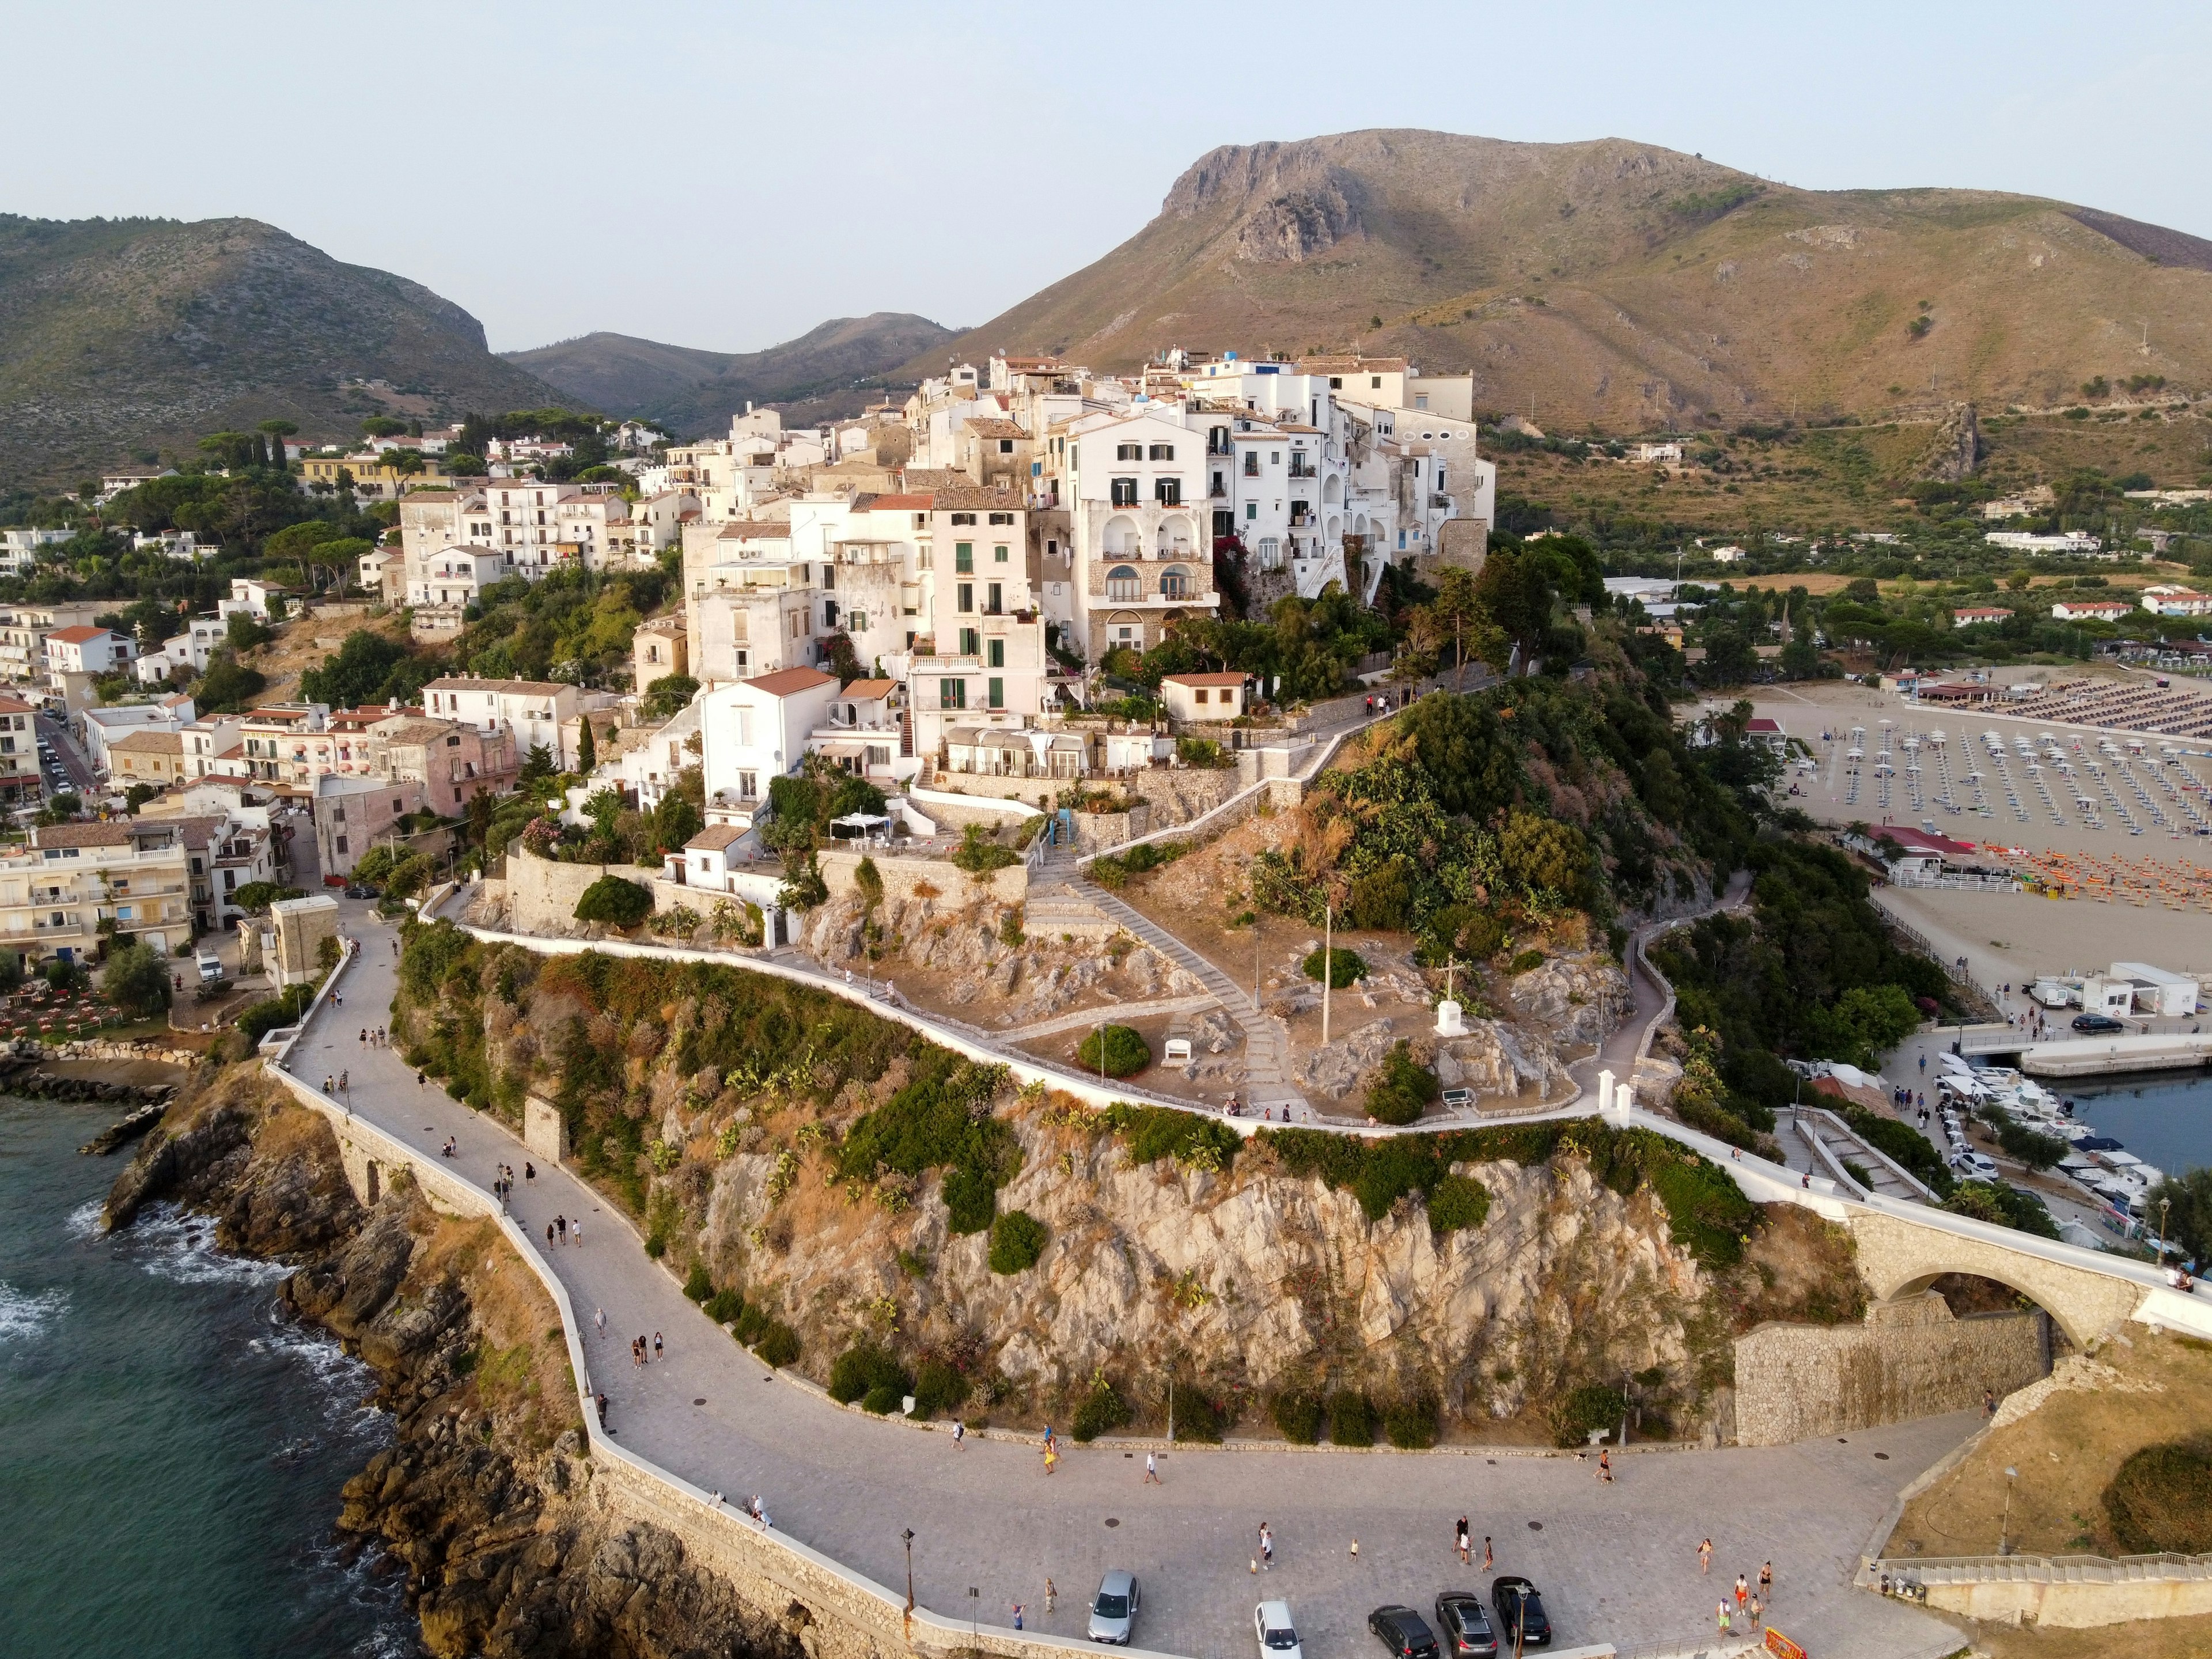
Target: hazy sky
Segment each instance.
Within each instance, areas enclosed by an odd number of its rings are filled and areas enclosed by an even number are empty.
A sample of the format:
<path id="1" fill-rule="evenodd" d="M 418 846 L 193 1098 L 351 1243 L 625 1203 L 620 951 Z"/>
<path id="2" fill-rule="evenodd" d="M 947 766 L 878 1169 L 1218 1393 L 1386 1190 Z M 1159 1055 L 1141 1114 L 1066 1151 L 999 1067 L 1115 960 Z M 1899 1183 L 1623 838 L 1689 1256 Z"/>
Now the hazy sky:
<path id="1" fill-rule="evenodd" d="M 729 351 L 773 344 L 831 316 L 899 309 L 970 325 L 1099 256 L 1143 226 L 1182 168 L 1212 146 L 1379 126 L 1419 126 L 1535 142 L 1618 136 L 1670 146 L 1805 187 L 1968 185 L 2051 195 L 2212 236 L 2212 154 L 2201 100 L 2212 79 L 2212 10 L 2202 5 L 1901 4 L 1336 4 L 844 5 L 300 4 L 0 3 L 11 64 L 0 210 L 38 216 L 257 216 L 332 253 L 417 279 L 474 312 L 502 350 L 604 328 Z"/>

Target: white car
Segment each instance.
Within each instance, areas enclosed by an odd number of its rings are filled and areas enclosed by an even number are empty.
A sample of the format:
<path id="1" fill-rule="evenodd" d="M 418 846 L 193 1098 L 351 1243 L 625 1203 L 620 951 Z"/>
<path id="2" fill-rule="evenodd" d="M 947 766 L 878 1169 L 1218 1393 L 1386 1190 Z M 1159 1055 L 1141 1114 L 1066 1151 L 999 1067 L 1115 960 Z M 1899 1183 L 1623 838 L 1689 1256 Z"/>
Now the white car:
<path id="1" fill-rule="evenodd" d="M 1302 1648 L 1287 1601 L 1272 1600 L 1261 1602 L 1255 1607 L 1255 1628 L 1259 1647 L 1259 1659 L 1302 1659 Z"/>
<path id="2" fill-rule="evenodd" d="M 1986 1155 L 1966 1150 L 1957 1154 L 1949 1162 L 1955 1171 L 1970 1179 L 1993 1182 L 1998 1176 L 1997 1166 Z"/>

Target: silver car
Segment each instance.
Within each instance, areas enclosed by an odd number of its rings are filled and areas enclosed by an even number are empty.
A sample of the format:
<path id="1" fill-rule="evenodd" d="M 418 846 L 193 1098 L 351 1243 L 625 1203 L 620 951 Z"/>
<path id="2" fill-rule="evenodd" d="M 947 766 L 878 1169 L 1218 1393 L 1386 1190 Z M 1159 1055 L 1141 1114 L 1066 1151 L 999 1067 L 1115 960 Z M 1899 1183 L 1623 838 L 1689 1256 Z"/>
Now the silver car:
<path id="1" fill-rule="evenodd" d="M 1133 1573 L 1117 1569 L 1104 1573 L 1091 1605 L 1086 1632 L 1090 1640 L 1107 1644 L 1129 1645 L 1139 1601 L 1139 1588 Z"/>

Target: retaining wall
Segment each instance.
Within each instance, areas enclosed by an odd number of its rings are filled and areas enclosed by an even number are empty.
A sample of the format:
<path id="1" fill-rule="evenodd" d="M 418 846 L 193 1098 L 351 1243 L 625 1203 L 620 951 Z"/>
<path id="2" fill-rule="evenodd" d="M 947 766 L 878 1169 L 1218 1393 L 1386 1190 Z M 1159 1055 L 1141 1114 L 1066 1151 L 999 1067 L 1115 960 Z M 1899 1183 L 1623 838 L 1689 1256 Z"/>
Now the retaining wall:
<path id="1" fill-rule="evenodd" d="M 1941 1297 L 1931 1292 L 1870 1309 L 1864 1323 L 1828 1326 L 1764 1323 L 1735 1341 L 1736 1439 L 1741 1445 L 1777 1445 L 1978 1407 L 1986 1388 L 2002 1396 L 2043 1376 L 2050 1369 L 2046 1316 L 2039 1311 L 1983 1315 L 1956 1320 Z"/>
<path id="2" fill-rule="evenodd" d="M 978 876 L 971 874 L 946 860 L 881 855 L 873 859 L 887 901 L 932 896 L 945 897 L 958 904 L 986 897 L 1007 907 L 1023 904 L 1027 898 L 1029 866 L 1022 862 Z M 817 865 L 830 893 L 837 896 L 857 890 L 854 872 L 865 854 L 824 849 L 817 854 Z M 925 886 L 933 890 L 928 895 L 919 890 Z"/>
<path id="3" fill-rule="evenodd" d="M 611 874 L 634 882 L 650 891 L 661 878 L 660 868 L 619 865 L 572 864 L 539 859 L 517 847 L 507 854 L 506 883 L 508 915 L 518 930 L 556 935 L 580 935 L 587 925 L 575 921 L 574 908 L 583 892 L 601 878 Z"/>
<path id="4" fill-rule="evenodd" d="M 1869 1560 L 1856 1577 L 1860 1584 L 1877 1583 L 1884 1574 L 1917 1587 L 1914 1601 L 1972 1619 L 2014 1626 L 2023 1622 L 2059 1628 L 2090 1628 L 2145 1620 L 2212 1614 L 2212 1557 L 2168 1555 L 2120 1558 L 2022 1556 L 1935 1560 L 1914 1558 Z"/>

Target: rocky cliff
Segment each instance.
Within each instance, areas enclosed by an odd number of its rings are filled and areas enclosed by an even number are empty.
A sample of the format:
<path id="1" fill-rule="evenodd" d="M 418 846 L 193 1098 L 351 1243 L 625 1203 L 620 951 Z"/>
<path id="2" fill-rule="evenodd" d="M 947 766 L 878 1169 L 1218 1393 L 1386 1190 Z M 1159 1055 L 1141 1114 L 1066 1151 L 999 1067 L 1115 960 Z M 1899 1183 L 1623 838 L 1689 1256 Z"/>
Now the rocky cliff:
<path id="1" fill-rule="evenodd" d="M 377 1371 L 376 1403 L 394 1416 L 395 1437 L 346 1487 L 336 1528 L 356 1547 L 380 1551 L 403 1569 L 429 1652 L 513 1659 L 725 1654 L 801 1659 L 799 1644 L 772 1614 L 742 1603 L 731 1586 L 693 1564 L 672 1534 L 613 1519 L 594 1498 L 592 1466 L 583 1449 L 556 1310 L 488 1222 L 440 1218 L 403 1180 L 367 1209 L 354 1201 L 329 1127 L 241 1066 L 217 1075 L 172 1111 L 116 1183 L 106 1208 L 109 1225 L 125 1226 L 147 1203 L 167 1200 L 215 1212 L 222 1249 L 299 1262 L 282 1294 L 297 1316 L 330 1330 Z"/>

